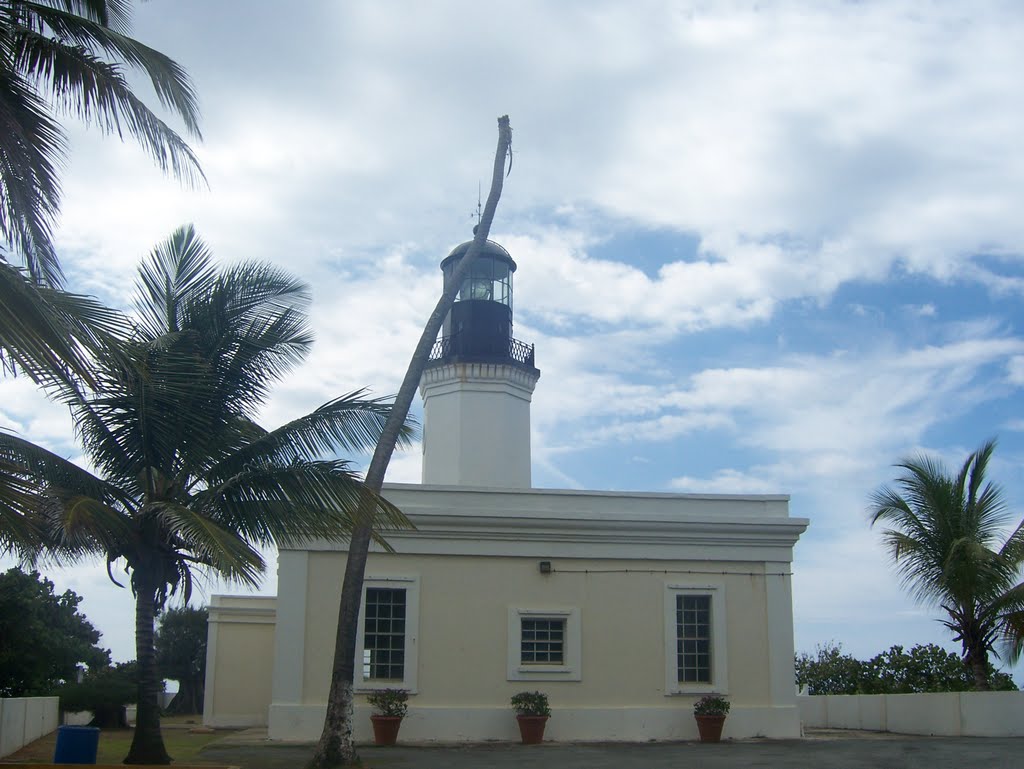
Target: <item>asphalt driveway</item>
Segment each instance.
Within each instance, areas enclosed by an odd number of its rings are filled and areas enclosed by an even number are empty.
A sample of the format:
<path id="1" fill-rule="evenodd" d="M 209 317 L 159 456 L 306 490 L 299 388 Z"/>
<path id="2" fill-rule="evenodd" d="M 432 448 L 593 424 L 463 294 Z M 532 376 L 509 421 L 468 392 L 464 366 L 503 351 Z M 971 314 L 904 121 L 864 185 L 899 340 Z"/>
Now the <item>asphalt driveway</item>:
<path id="1" fill-rule="evenodd" d="M 409 745 L 390 748 L 362 747 L 359 754 L 368 769 L 616 769 L 963 769 L 977 767 L 985 769 L 1024 769 L 1024 738 L 939 738 L 840 731 L 811 733 L 805 740 L 749 740 L 725 742 L 715 745 L 692 742 L 636 744 L 547 744 L 532 747 L 506 743 L 461 746 Z M 301 769 L 312 753 L 312 745 L 255 744 L 216 742 L 202 752 L 204 760 L 240 766 L 244 769 Z"/>

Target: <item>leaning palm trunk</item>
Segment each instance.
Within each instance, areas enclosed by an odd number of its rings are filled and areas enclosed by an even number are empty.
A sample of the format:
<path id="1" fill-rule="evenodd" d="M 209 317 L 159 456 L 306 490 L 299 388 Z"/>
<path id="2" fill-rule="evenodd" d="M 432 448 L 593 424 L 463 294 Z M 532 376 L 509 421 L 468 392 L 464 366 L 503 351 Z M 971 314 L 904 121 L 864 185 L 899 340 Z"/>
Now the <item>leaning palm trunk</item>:
<path id="1" fill-rule="evenodd" d="M 136 648 L 138 671 L 138 696 L 135 731 L 128 755 L 124 760 L 124 764 L 168 764 L 172 761 L 165 748 L 160 727 L 159 684 L 155 654 L 154 621 L 158 602 L 156 581 L 149 576 L 153 566 L 139 564 L 136 568 L 133 582 L 136 590 Z"/>
<path id="2" fill-rule="evenodd" d="M 309 767 L 319 769 L 356 763 L 358 759 L 353 740 L 355 650 L 366 560 L 373 531 L 370 510 L 362 509 L 351 537 L 341 595 L 332 677 L 324 729 Z M 463 257 L 428 320 L 415 350 L 390 415 L 376 446 L 365 480 L 365 486 L 376 494 L 381 491 L 385 475 L 431 350 L 446 316 L 450 310 L 463 278 L 486 242 L 502 189 L 506 157 L 510 154 L 511 132 L 508 116 L 498 118 L 499 134 L 493 168 L 491 188 L 471 247 Z"/>

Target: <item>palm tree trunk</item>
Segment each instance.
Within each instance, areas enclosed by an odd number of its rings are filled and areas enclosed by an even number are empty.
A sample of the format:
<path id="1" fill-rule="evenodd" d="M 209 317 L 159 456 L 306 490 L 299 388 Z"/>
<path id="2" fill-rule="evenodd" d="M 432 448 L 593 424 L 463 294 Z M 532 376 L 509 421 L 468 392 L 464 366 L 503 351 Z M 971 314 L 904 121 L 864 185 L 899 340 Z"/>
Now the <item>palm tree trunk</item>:
<path id="1" fill-rule="evenodd" d="M 373 500 L 369 498 L 361 507 L 350 543 L 341 595 L 332 678 L 324 729 L 313 757 L 308 765 L 309 769 L 325 769 L 358 763 L 358 758 L 353 739 L 353 706 L 356 639 L 367 555 L 372 533 Z M 503 186 L 506 157 L 510 155 L 511 131 L 508 116 L 498 118 L 499 134 L 489 195 L 471 247 L 466 253 L 428 320 L 415 350 L 391 412 L 376 446 L 364 484 L 374 492 L 379 493 L 402 427 L 406 420 L 431 350 L 464 276 L 486 242 Z"/>
<path id="2" fill-rule="evenodd" d="M 969 667 L 974 679 L 974 691 L 990 691 L 990 686 L 988 672 L 988 657 L 986 648 L 979 649 L 970 649 L 966 656 L 965 662 Z"/>
<path id="3" fill-rule="evenodd" d="M 154 635 L 154 623 L 157 601 L 157 588 L 146 567 L 137 565 L 135 573 L 136 601 L 136 654 L 138 669 L 138 697 L 136 723 L 132 742 L 128 755 L 124 760 L 124 764 L 171 764 L 171 759 L 164 745 L 160 728 L 159 683 L 156 662 Z"/>

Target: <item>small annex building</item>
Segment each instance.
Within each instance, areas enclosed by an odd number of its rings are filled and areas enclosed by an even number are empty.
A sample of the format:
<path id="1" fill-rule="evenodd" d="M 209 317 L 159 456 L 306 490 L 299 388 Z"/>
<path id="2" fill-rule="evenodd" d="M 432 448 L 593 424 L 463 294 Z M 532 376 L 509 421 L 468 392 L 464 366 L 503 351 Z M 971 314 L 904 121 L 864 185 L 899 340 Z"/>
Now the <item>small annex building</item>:
<path id="1" fill-rule="evenodd" d="M 519 735 L 508 700 L 519 690 L 546 691 L 553 711 L 545 739 L 641 741 L 696 738 L 691 705 L 706 692 L 726 694 L 732 705 L 724 737 L 800 737 L 800 719 L 795 695 L 791 570 L 794 545 L 809 522 L 789 516 L 787 495 L 716 495 L 532 489 L 530 465 L 530 404 L 539 376 L 533 349 L 512 337 L 512 277 L 517 265 L 503 247 L 489 241 L 459 293 L 419 387 L 424 401 L 423 484 L 387 484 L 384 493 L 417 527 L 388 536 L 395 553 L 372 550 L 367 567 L 357 652 L 356 691 L 402 687 L 412 693 L 401 739 L 451 741 L 513 740 Z M 211 600 L 204 723 L 213 726 L 267 725 L 272 740 L 316 740 L 323 726 L 346 551 L 342 545 L 317 543 L 280 552 L 277 597 L 214 596 Z M 369 707 L 357 704 L 356 738 L 370 739 Z M 446 282 L 471 243 L 463 243 L 440 264 Z"/>

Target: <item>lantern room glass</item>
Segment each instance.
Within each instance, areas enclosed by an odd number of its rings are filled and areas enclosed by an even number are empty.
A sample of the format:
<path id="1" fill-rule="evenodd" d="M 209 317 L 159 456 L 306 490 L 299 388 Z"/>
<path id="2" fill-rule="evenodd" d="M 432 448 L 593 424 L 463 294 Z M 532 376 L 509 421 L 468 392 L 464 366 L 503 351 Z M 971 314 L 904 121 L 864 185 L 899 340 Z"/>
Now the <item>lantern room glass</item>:
<path id="1" fill-rule="evenodd" d="M 472 265 L 470 272 L 462 282 L 457 299 L 461 301 L 472 300 L 481 300 L 498 302 L 512 309 L 512 272 L 509 267 L 504 261 L 481 256 Z"/>

